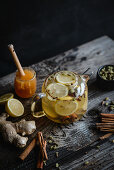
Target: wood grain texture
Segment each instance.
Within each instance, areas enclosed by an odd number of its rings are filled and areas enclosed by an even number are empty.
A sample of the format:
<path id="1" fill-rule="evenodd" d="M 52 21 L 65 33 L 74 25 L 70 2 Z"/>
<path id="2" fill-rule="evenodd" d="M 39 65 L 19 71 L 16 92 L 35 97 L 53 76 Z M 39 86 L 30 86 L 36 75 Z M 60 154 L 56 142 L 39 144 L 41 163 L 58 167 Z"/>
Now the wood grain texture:
<path id="1" fill-rule="evenodd" d="M 107 108 L 101 105 L 101 101 L 108 96 L 112 100 L 114 100 L 114 91 L 110 90 L 102 90 L 97 87 L 96 78 L 96 74 L 97 70 L 101 65 L 108 64 L 114 64 L 114 41 L 106 36 L 102 37 L 97 39 L 61 54 L 54 57 L 33 65 L 31 67 L 36 71 L 37 75 L 37 92 L 41 92 L 41 87 L 44 80 L 48 75 L 54 72 L 61 70 L 66 70 L 75 71 L 81 74 L 89 67 L 91 68 L 90 72 L 95 71 L 88 83 L 89 89 L 89 97 L 88 110 L 85 116 L 79 121 L 72 124 L 66 125 L 59 125 L 49 120 L 45 117 L 38 119 L 32 118 L 30 111 L 30 107 L 31 99 L 20 99 L 23 103 L 25 107 L 25 119 L 29 120 L 34 119 L 36 122 L 37 127 L 37 131 L 29 137 L 29 143 L 38 131 L 42 131 L 46 139 L 47 139 L 51 134 L 58 145 L 59 156 L 57 159 L 55 156 L 55 151 L 50 151 L 48 146 L 48 155 L 49 159 L 45 168 L 46 170 L 50 169 L 54 169 L 56 162 L 60 163 L 62 170 L 83 169 L 113 169 L 114 165 L 114 144 L 112 143 L 113 137 L 112 135 L 109 140 L 101 141 L 99 140 L 99 136 L 105 133 L 101 133 L 94 128 L 93 127 L 94 124 L 99 121 L 99 112 L 110 112 Z M 25 161 L 21 163 L 18 159 L 18 155 L 23 151 L 14 147 L 3 142 L 1 135 L 0 138 L 0 168 L 5 169 L 21 169 L 35 169 L 36 165 L 37 157 L 36 149 L 33 150 Z M 13 83 L 14 73 L 4 77 L 0 79 L 0 95 L 9 92 L 14 92 Z M 5 109 L 1 106 L 1 112 Z M 12 119 L 12 121 L 16 121 L 20 119 Z M 84 162 L 88 162 L 87 166 Z M 98 144 L 100 147 L 98 150 Z"/>

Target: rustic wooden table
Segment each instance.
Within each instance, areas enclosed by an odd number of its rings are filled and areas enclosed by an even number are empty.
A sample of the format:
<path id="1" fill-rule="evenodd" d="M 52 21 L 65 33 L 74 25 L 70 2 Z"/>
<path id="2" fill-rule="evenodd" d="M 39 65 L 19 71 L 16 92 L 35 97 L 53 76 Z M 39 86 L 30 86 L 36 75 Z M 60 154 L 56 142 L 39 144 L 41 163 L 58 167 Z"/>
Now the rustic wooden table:
<path id="1" fill-rule="evenodd" d="M 46 139 L 51 135 L 58 144 L 58 149 L 53 151 L 49 151 L 49 144 L 48 147 L 48 155 L 49 159 L 44 169 L 56 169 L 54 164 L 59 163 L 62 170 L 93 169 L 109 169 L 107 170 L 114 169 L 114 145 L 113 141 L 114 137 L 113 135 L 104 141 L 100 141 L 98 137 L 105 134 L 98 131 L 94 128 L 94 124 L 99 121 L 98 114 L 99 116 L 99 112 L 108 112 L 107 107 L 101 106 L 101 102 L 105 97 L 109 97 L 112 100 L 114 100 L 114 91 L 110 90 L 102 90 L 97 87 L 96 78 L 96 73 L 99 66 L 106 64 L 114 64 L 114 41 L 106 36 L 97 39 L 73 49 L 63 53 L 50 59 L 45 60 L 32 66 L 37 74 L 37 92 L 40 92 L 42 84 L 47 75 L 59 70 L 68 70 L 75 71 L 79 73 L 83 73 L 90 66 L 94 73 L 90 80 L 88 84 L 89 88 L 89 97 L 88 110 L 85 116 L 79 121 L 75 123 L 67 125 L 59 125 L 49 120 L 45 117 L 39 119 L 35 119 L 31 116 L 30 111 L 30 105 L 31 99 L 20 99 L 23 103 L 25 107 L 25 117 L 27 120 L 34 119 L 36 122 L 37 127 L 37 131 L 33 134 L 29 138 L 29 143 L 38 131 L 42 131 Z M 37 155 L 36 149 L 32 150 L 29 156 L 22 162 L 17 158 L 22 151 L 23 150 L 18 149 L 11 145 L 4 142 L 1 135 L 0 137 L 0 169 L 3 170 L 7 169 L 12 170 L 16 169 L 23 170 L 36 169 Z M 9 92 L 14 92 L 13 81 L 14 77 L 14 73 L 4 77 L 0 79 L 0 95 Z M 59 152 L 59 156 L 57 159 L 54 152 Z M 4 111 L 4 107 L 2 105 L 0 112 Z"/>

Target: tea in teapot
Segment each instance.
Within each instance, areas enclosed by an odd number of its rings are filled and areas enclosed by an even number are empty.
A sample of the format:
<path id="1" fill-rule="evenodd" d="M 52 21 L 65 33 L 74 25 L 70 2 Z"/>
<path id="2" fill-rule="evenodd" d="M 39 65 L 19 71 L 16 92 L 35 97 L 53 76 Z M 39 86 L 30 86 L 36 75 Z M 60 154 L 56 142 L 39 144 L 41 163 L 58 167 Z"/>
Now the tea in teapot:
<path id="1" fill-rule="evenodd" d="M 55 122 L 59 123 L 63 123 L 68 124 L 66 123 L 71 123 L 78 120 L 84 115 L 87 110 L 88 100 L 88 91 L 87 82 L 89 78 L 89 76 L 85 75 L 80 75 L 74 72 L 68 71 L 61 71 L 54 73 L 46 78 L 44 82 L 42 87 L 42 91 L 41 95 L 39 95 L 42 99 L 42 107 L 43 111 L 49 119 Z"/>

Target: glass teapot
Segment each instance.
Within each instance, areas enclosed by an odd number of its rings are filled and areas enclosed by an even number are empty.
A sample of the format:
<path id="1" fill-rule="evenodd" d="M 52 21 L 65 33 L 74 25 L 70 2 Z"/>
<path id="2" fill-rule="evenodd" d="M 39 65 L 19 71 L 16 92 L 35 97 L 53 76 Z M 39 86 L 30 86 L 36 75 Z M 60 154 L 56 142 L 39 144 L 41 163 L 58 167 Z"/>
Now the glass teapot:
<path id="1" fill-rule="evenodd" d="M 78 120 L 85 114 L 87 110 L 88 100 L 88 92 L 87 81 L 89 80 L 89 76 L 87 75 L 80 75 L 75 72 L 67 71 L 59 71 L 48 76 L 45 80 L 42 87 L 42 93 L 36 94 L 36 95 L 33 99 L 32 105 L 31 106 L 31 110 L 34 117 L 41 117 L 45 115 L 51 120 L 55 122 L 60 123 L 66 124 L 71 123 Z M 40 98 L 42 101 L 42 111 L 38 112 L 35 112 L 36 106 L 39 100 Z"/>

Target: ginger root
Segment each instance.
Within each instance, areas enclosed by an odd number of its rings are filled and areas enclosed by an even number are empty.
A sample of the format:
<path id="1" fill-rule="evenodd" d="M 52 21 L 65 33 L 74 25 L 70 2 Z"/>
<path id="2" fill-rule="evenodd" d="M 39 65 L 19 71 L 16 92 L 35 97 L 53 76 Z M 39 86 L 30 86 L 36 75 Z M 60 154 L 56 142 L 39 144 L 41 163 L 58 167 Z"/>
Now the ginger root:
<path id="1" fill-rule="evenodd" d="M 7 113 L 2 113 L 2 115 L 0 115 L 0 132 L 1 132 L 4 139 L 6 141 L 10 142 L 10 143 L 15 145 L 17 147 L 23 148 L 22 147 L 26 146 L 27 140 L 28 142 L 28 137 L 22 137 L 25 135 L 29 135 L 33 133 L 36 129 L 35 121 L 28 121 L 24 120 L 24 119 L 18 122 L 14 123 L 13 123 L 10 121 L 6 121 L 7 116 L 8 117 Z M 22 134 L 22 136 L 20 135 L 18 134 Z"/>

